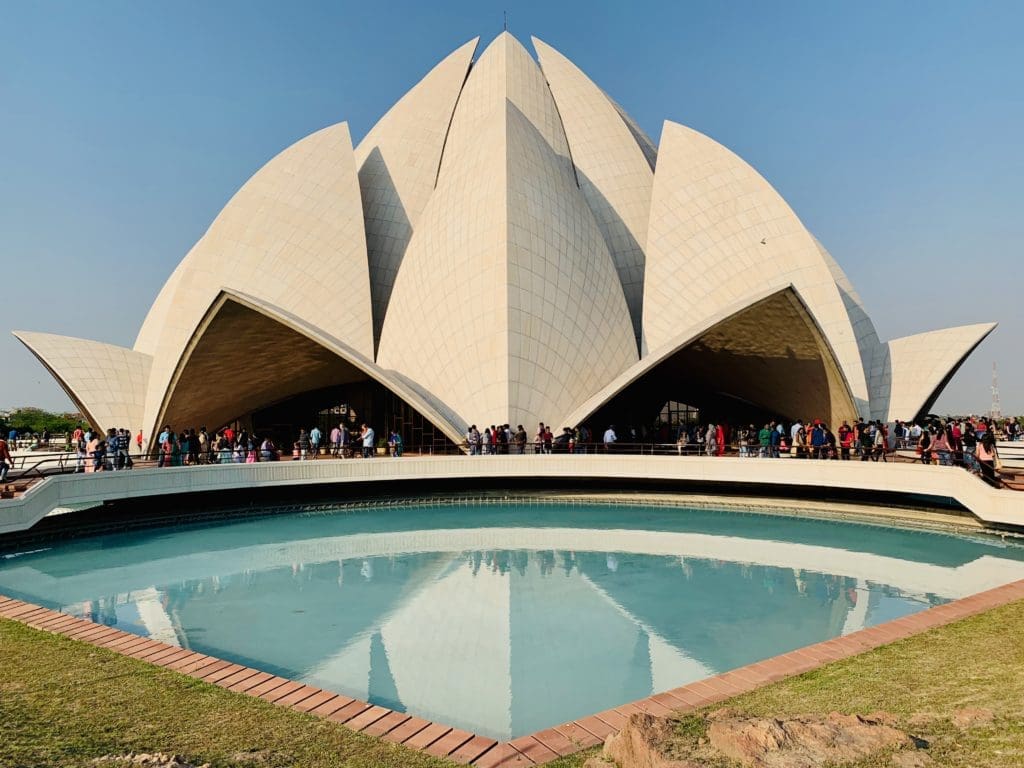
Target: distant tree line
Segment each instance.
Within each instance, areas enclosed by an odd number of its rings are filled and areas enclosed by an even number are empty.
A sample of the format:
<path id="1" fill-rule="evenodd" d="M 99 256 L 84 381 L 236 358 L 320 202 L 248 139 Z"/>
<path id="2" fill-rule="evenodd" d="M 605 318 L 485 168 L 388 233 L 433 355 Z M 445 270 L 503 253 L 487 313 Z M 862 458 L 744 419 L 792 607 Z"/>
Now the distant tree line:
<path id="1" fill-rule="evenodd" d="M 0 416 L 0 433 L 5 437 L 11 429 L 15 429 L 21 434 L 42 434 L 44 430 L 51 434 L 72 433 L 78 426 L 86 424 L 84 417 L 78 413 L 55 413 L 32 407 L 22 407 L 14 410 L 5 416 Z"/>

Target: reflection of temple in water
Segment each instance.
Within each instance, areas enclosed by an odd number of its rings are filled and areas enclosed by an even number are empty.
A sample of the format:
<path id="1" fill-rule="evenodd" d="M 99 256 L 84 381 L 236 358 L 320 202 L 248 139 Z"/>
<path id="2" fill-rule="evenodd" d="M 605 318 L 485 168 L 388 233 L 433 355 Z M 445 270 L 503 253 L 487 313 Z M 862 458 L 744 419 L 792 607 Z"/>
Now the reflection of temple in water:
<path id="1" fill-rule="evenodd" d="M 871 624 L 871 603 L 886 599 L 886 593 L 854 578 L 796 569 L 677 556 L 585 551 L 476 550 L 367 557 L 283 565 L 265 571 L 245 570 L 231 576 L 189 580 L 166 588 L 160 602 L 180 644 L 475 731 L 506 737 L 593 712 L 596 700 L 610 707 Z M 111 614 L 115 602 L 128 603 L 133 594 L 94 602 L 97 612 Z M 456 703 L 468 696 L 475 703 L 471 711 L 459 710 Z"/>
<path id="2" fill-rule="evenodd" d="M 845 547 L 835 524 L 801 525 L 790 538 L 773 538 L 775 518 L 760 520 L 761 539 L 713 527 L 743 524 L 742 517 L 689 514 L 676 517 L 678 530 L 604 528 L 596 518 L 589 527 L 441 527 L 411 530 L 396 528 L 365 532 L 366 521 L 354 517 L 288 518 L 270 532 L 256 522 L 170 533 L 154 532 L 121 549 L 83 540 L 73 545 L 78 557 L 64 560 L 59 552 L 32 554 L 0 568 L 0 588 L 126 629 L 501 739 L 542 728 L 886 620 L 1024 576 L 1019 556 L 955 539 L 886 531 L 858 549 Z"/>

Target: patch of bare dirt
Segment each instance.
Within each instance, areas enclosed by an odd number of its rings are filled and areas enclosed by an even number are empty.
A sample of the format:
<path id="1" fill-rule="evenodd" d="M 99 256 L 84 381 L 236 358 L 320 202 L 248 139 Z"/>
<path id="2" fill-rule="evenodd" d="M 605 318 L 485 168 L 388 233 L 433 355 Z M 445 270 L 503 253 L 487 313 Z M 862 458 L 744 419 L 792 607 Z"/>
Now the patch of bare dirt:
<path id="1" fill-rule="evenodd" d="M 209 764 L 196 765 L 189 762 L 183 757 L 164 753 L 135 753 L 131 752 L 123 755 L 109 755 L 98 758 L 92 761 L 93 765 L 101 766 L 124 767 L 131 766 L 141 768 L 209 768 Z"/>
<path id="2" fill-rule="evenodd" d="M 686 737 L 681 737 L 677 728 L 679 721 L 635 713 L 621 731 L 606 740 L 602 755 L 588 763 L 588 768 L 606 768 L 610 763 L 622 768 L 695 768 L 735 761 L 749 768 L 814 768 L 825 764 L 838 766 L 859 761 L 877 753 L 894 752 L 894 765 L 900 768 L 921 768 L 929 762 L 926 754 L 919 752 L 921 742 L 897 727 L 899 719 L 891 713 L 879 712 L 868 716 L 846 715 L 834 712 L 824 716 L 806 716 L 781 719 L 751 716 L 729 709 L 721 709 L 707 715 L 701 722 L 686 721 Z"/>

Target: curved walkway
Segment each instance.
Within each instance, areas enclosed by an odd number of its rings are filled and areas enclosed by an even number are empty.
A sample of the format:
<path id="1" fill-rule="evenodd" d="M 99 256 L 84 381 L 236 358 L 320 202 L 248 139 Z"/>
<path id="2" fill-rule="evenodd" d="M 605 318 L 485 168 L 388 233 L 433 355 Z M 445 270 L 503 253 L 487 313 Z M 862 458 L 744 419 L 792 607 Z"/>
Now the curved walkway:
<path id="1" fill-rule="evenodd" d="M 219 465 L 49 476 L 17 498 L 0 501 L 0 534 L 26 530 L 55 510 L 71 511 L 93 507 L 105 502 L 158 496 L 274 487 L 426 480 L 507 480 L 513 484 L 531 480 L 573 480 L 660 481 L 667 485 L 693 483 L 721 486 L 725 493 L 750 492 L 750 486 L 777 487 L 782 498 L 790 487 L 838 489 L 869 494 L 880 492 L 953 499 L 988 526 L 1024 528 L 1024 494 L 991 488 L 969 473 L 945 467 L 909 464 L 821 461 L 779 461 L 732 458 L 611 455 L 563 455 L 389 458 Z"/>

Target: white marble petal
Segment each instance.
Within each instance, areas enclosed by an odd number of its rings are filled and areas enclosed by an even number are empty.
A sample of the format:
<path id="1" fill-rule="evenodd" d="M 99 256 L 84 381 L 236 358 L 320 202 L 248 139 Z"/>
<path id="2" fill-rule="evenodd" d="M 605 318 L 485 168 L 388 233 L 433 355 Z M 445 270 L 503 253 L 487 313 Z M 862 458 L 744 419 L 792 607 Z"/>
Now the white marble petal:
<path id="1" fill-rule="evenodd" d="M 233 197 L 177 270 L 170 307 L 162 321 L 147 393 L 145 421 L 148 433 L 154 430 L 171 377 L 188 342 L 215 297 L 225 288 L 234 288 L 285 309 L 345 341 L 349 346 L 370 358 L 373 353 L 371 304 L 361 201 L 348 126 L 342 122 L 300 140 L 267 163 Z"/>
<path id="2" fill-rule="evenodd" d="M 454 109 L 467 76 L 479 38 L 474 38 L 447 56 L 395 104 L 376 124 L 355 149 L 364 215 L 374 322 L 375 343 L 378 340 L 396 275 L 413 232 L 435 186 L 441 157 Z"/>
<path id="3" fill-rule="evenodd" d="M 872 417 L 888 421 L 913 419 L 923 410 L 929 410 L 944 386 L 968 356 L 997 326 L 993 323 L 982 323 L 928 332 L 892 340 L 883 345 L 872 372 L 874 387 L 872 395 Z"/>
<path id="4" fill-rule="evenodd" d="M 558 107 L 569 143 L 581 190 L 597 221 L 616 266 L 638 340 L 641 326 L 645 255 L 644 251 L 653 182 L 653 171 L 639 144 L 617 108 L 594 83 L 563 55 L 540 40 L 533 38 L 534 46 Z"/>
<path id="5" fill-rule="evenodd" d="M 144 398 L 152 360 L 149 355 L 126 348 L 100 342 L 46 333 L 15 331 L 14 335 L 30 350 L 51 373 L 95 428 L 105 431 L 111 428 L 126 428 L 135 432 L 143 427 L 143 412 Z"/>
<path id="6" fill-rule="evenodd" d="M 665 121 L 654 182 L 648 235 L 643 314 L 643 355 L 674 339 L 678 327 L 731 303 L 748 292 L 792 285 L 803 298 L 834 352 L 861 414 L 868 415 L 868 393 L 865 373 L 853 328 L 835 281 L 814 240 L 781 196 L 749 165 L 720 144 L 688 127 Z"/>
<path id="7" fill-rule="evenodd" d="M 438 184 L 414 236 L 397 279 L 381 339 L 378 362 L 440 394 L 465 422 L 558 423 L 573 407 L 636 361 L 636 350 L 628 312 L 615 269 L 599 229 L 576 184 L 554 102 L 537 65 L 514 38 L 504 33 L 487 50 L 473 69 L 456 110 Z"/>

